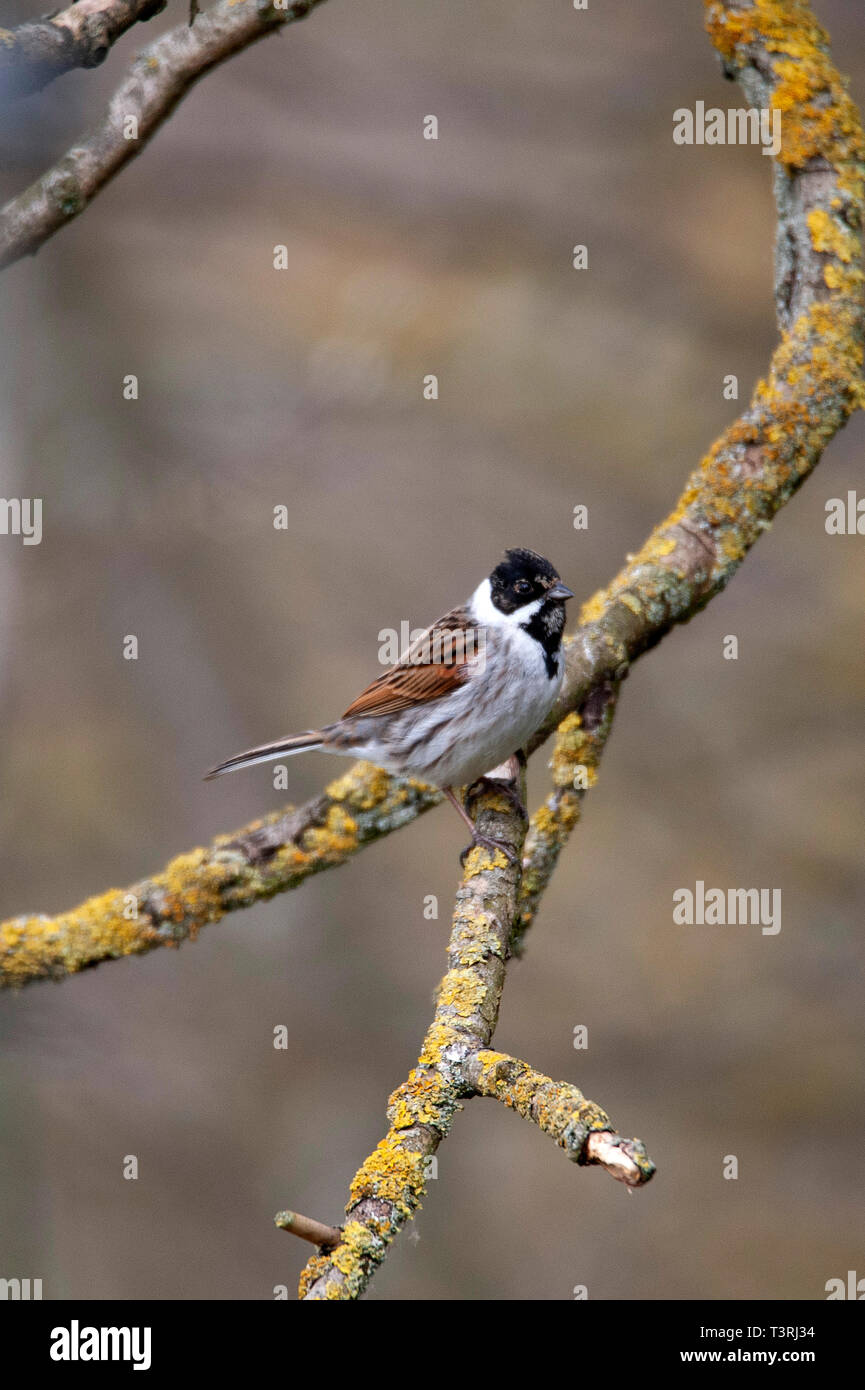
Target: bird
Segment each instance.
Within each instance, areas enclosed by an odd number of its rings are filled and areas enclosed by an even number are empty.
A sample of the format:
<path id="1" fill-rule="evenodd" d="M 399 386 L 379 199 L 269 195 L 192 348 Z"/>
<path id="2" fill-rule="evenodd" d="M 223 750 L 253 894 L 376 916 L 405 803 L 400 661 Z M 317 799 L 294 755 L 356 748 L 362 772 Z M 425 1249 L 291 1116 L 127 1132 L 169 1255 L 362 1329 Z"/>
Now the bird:
<path id="1" fill-rule="evenodd" d="M 449 611 L 413 640 L 397 662 L 368 684 L 337 721 L 246 750 L 213 767 L 204 777 L 209 780 L 238 769 L 311 750 L 368 760 L 389 772 L 439 787 L 470 829 L 473 841 L 461 854 L 462 863 L 475 844 L 501 850 L 512 863 L 516 856 L 500 841 L 480 834 L 454 789 L 468 788 L 497 774 L 497 786 L 507 794 L 524 818 L 526 813 L 516 789 L 524 744 L 543 722 L 560 692 L 564 671 L 562 644 L 566 601 L 574 596 L 547 559 L 527 548 L 511 548 L 465 603 Z"/>

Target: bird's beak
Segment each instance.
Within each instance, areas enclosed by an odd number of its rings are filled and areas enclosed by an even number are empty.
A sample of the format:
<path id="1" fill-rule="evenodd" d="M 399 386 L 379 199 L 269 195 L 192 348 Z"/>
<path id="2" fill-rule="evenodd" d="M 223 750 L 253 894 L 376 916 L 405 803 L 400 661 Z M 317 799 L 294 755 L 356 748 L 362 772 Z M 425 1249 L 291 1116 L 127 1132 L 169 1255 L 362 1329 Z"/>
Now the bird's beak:
<path id="1" fill-rule="evenodd" d="M 560 581 L 547 591 L 546 597 L 551 599 L 560 600 L 565 600 L 574 597 L 574 593 L 562 583 Z"/>

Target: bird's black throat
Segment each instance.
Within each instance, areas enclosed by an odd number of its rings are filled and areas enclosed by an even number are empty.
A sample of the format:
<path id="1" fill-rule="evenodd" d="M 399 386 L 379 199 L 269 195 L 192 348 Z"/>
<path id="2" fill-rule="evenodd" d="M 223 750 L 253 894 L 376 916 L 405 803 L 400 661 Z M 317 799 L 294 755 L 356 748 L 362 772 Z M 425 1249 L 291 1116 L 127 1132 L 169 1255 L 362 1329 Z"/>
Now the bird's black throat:
<path id="1" fill-rule="evenodd" d="M 531 618 L 529 622 L 520 624 L 521 628 L 538 641 L 544 653 L 547 676 L 551 679 L 557 674 L 558 665 L 556 658 L 560 650 L 565 618 L 564 603 L 551 601 L 543 605 Z"/>

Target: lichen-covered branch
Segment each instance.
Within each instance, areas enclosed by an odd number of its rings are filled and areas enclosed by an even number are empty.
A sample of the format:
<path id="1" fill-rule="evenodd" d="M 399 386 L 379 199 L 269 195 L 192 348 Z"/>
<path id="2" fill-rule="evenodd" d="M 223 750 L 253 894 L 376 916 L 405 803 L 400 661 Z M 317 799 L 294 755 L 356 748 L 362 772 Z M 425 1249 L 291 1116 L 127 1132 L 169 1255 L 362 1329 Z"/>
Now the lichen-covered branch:
<path id="1" fill-rule="evenodd" d="M 298 885 L 309 875 L 343 863 L 359 849 L 406 823 L 441 800 L 439 791 L 410 780 L 392 779 L 369 763 L 358 763 L 303 807 L 274 813 L 232 834 L 220 836 L 210 845 L 176 857 L 162 872 L 127 889 L 112 889 L 57 917 L 23 916 L 0 923 L 0 986 L 15 986 L 39 979 L 59 979 L 105 961 L 195 939 L 200 928 L 230 912 Z"/>
<path id="2" fill-rule="evenodd" d="M 612 1132 L 609 1121 L 599 1107 L 587 1100 L 577 1088 L 569 1083 L 553 1081 L 523 1062 L 498 1052 L 481 1050 L 468 1059 L 465 1070 L 476 1094 L 497 1099 L 536 1125 L 567 1153 L 571 1160 L 580 1164 L 600 1164 L 616 1178 L 630 1187 L 641 1186 L 650 1180 L 656 1170 L 641 1140 L 626 1140 Z"/>
<path id="3" fill-rule="evenodd" d="M 448 971 L 439 986 L 434 1018 L 424 1040 L 415 1069 L 390 1098 L 387 1111 L 390 1129 L 353 1179 L 340 1246 L 309 1261 L 300 1283 L 301 1296 L 310 1299 L 353 1299 L 360 1296 L 390 1244 L 419 1205 L 424 1191 L 426 1163 L 449 1130 L 459 1103 L 469 1094 L 470 1085 L 463 1070 L 468 1056 L 489 1043 L 499 1007 L 520 869 L 502 854 L 478 847 L 469 852 L 457 895 L 448 950 Z M 526 828 L 505 798 L 489 791 L 474 807 L 480 834 L 501 840 L 516 854 L 520 849 Z"/>
<path id="4" fill-rule="evenodd" d="M 631 660 L 659 640 L 672 624 L 690 617 L 724 586 L 756 538 L 816 464 L 826 442 L 863 401 L 862 366 L 863 315 L 861 238 L 865 149 L 858 117 L 828 56 L 827 42 L 803 0 L 727 4 L 708 0 L 709 31 L 731 74 L 738 75 L 752 104 L 777 107 L 788 114 L 776 182 L 779 224 L 776 264 L 781 342 L 747 412 L 718 442 L 691 479 L 679 504 L 615 581 L 583 608 L 580 630 L 571 645 L 568 678 L 556 716 L 561 722 L 554 761 L 555 791 L 534 822 L 519 927 L 526 928 L 579 810 L 573 775 L 578 765 L 595 767 L 608 733 L 617 691 Z M 654 1169 L 641 1143 L 612 1135 L 607 1118 L 572 1088 L 552 1082 L 521 1062 L 489 1051 L 517 909 L 516 869 L 486 861 L 474 851 L 458 896 L 450 947 L 450 967 L 415 1071 L 390 1100 L 391 1130 L 354 1180 L 342 1244 L 310 1261 L 301 1277 L 302 1298 L 358 1298 L 400 1227 L 417 1209 L 423 1189 L 424 1162 L 447 1132 L 464 1087 L 499 1098 L 546 1131 L 579 1162 L 600 1161 L 625 1182 L 648 1180 Z"/>
<path id="5" fill-rule="evenodd" d="M 358 850 L 397 829 L 440 802 L 442 793 L 415 780 L 394 778 L 369 763 L 360 762 L 301 808 L 288 807 L 172 860 L 162 871 L 125 889 L 111 889 L 58 916 L 23 915 L 0 923 L 0 987 L 14 987 L 42 979 L 59 980 L 106 961 L 195 940 L 200 929 L 237 910 L 297 886 L 312 874 L 343 864 Z M 523 875 L 511 951 L 517 953 L 567 838 L 578 821 L 581 798 L 596 779 L 598 763 L 610 729 L 618 686 L 603 681 L 575 712 L 565 718 L 557 734 L 552 761 L 554 790 L 532 817 L 523 853 Z M 584 771 L 586 787 L 576 786 Z"/>
<path id="6" fill-rule="evenodd" d="M 137 55 L 95 129 L 76 144 L 34 184 L 0 209 L 0 269 L 37 250 L 51 235 L 81 213 L 100 190 L 142 149 L 195 83 L 212 68 L 286 24 L 303 18 L 322 0 L 289 0 L 285 8 L 276 8 L 272 0 L 223 0 L 198 17 L 192 28 L 186 22 L 161 36 Z"/>
<path id="7" fill-rule="evenodd" d="M 521 867 L 481 847 L 469 854 L 456 904 L 445 975 L 417 1065 L 389 1100 L 389 1132 L 355 1175 L 343 1228 L 322 1227 L 330 1247 L 311 1259 L 301 1279 L 301 1295 L 309 1300 L 358 1298 L 423 1195 L 426 1163 L 445 1136 L 461 1103 L 472 1096 L 492 1095 L 535 1123 L 579 1163 L 598 1163 L 632 1187 L 648 1181 L 654 1169 L 641 1143 L 615 1135 L 607 1116 L 567 1082 L 554 1082 L 525 1063 L 489 1050 L 498 1015 L 507 959 L 531 922 L 563 845 L 578 817 L 580 795 L 593 780 L 609 731 L 618 690 L 632 660 L 658 642 L 673 624 L 688 620 L 725 586 L 751 546 L 816 465 L 823 448 L 854 410 L 864 403 L 862 225 L 865 146 L 856 110 L 829 56 L 828 43 L 804 0 L 706 0 L 708 30 L 729 75 L 739 77 L 750 103 L 782 112 L 782 145 L 774 173 L 777 208 L 776 299 L 781 340 L 746 412 L 722 435 L 692 475 L 676 507 L 611 583 L 583 606 L 580 627 L 568 641 L 566 679 L 558 705 L 530 745 L 536 749 L 556 727 L 553 794 L 534 816 Z M 61 976 L 107 958 L 179 942 L 225 912 L 294 886 L 309 874 L 331 866 L 435 804 L 438 793 L 360 764 L 306 808 L 277 815 L 180 859 L 127 895 L 110 893 L 58 918 L 19 918 L 0 927 L 0 977 L 5 984 Z M 477 805 L 478 830 L 520 851 L 525 827 L 506 798 L 489 789 Z"/>
<path id="8" fill-rule="evenodd" d="M 554 790 L 532 816 L 523 852 L 523 874 L 511 947 L 513 954 L 521 955 L 525 933 L 531 924 L 563 848 L 580 818 L 582 800 L 587 790 L 596 783 L 601 756 L 611 729 L 619 691 L 619 683 L 603 680 L 591 690 L 579 709 L 567 714 L 558 727 L 550 765 Z"/>
<path id="9" fill-rule="evenodd" d="M 448 951 L 448 971 L 439 986 L 434 1017 L 411 1075 L 391 1096 L 388 1107 L 389 1131 L 359 1170 L 352 1183 L 340 1245 L 310 1259 L 301 1277 L 300 1292 L 304 1299 L 354 1300 L 362 1293 L 398 1233 L 421 1204 L 428 1161 L 450 1129 L 456 1111 L 466 1099 L 478 1095 L 493 1095 L 532 1120 L 577 1162 L 602 1162 L 615 1177 L 636 1186 L 650 1178 L 654 1169 L 639 1141 L 621 1141 L 605 1113 L 569 1084 L 555 1082 L 515 1060 L 487 1050 L 497 1022 L 521 873 L 502 853 L 477 847 L 469 854 L 457 896 Z M 490 790 L 474 804 L 479 830 L 519 852 L 525 829 L 507 798 Z M 601 1147 L 587 1148 L 592 1134 L 606 1136 Z"/>
<path id="10" fill-rule="evenodd" d="M 688 620 L 728 582 L 748 550 L 815 465 L 827 442 L 865 398 L 862 375 L 863 307 L 862 230 L 865 143 L 855 106 L 829 56 L 828 42 L 803 0 L 725 6 L 713 0 L 706 6 L 710 33 L 729 72 L 739 74 L 751 100 L 771 104 L 782 112 L 782 145 L 774 177 L 779 219 L 776 277 L 781 341 L 747 411 L 723 435 L 692 475 L 676 506 L 612 582 L 583 607 L 580 626 L 567 640 L 566 678 L 558 705 L 530 745 L 536 749 L 561 724 L 555 777 L 573 775 L 562 750 L 576 737 L 581 760 L 591 769 L 597 750 L 567 715 L 587 709 L 626 676 L 630 662 L 658 642 L 674 623 Z M 103 895 L 58 918 L 22 917 L 0 925 L 0 984 L 63 975 L 110 958 L 180 941 L 231 910 L 288 888 L 411 819 L 438 799 L 434 792 L 389 780 L 361 764 L 340 781 L 355 788 L 344 809 L 351 821 L 371 797 L 354 835 L 305 836 L 275 844 L 282 827 L 304 822 L 311 808 L 267 819 L 271 861 L 263 873 L 260 865 L 219 865 L 219 844 L 182 856 L 153 881 L 165 892 L 166 916 L 148 911 L 132 923 L 122 916 L 120 892 Z M 526 882 L 516 931 L 519 938 L 536 912 L 538 898 L 578 805 L 557 780 L 553 803 L 536 814 L 526 846 Z M 139 884 L 130 893 L 151 902 Z"/>
<path id="11" fill-rule="evenodd" d="M 21 25 L 11 30 L 0 29 L 0 97 L 27 95 L 44 87 L 55 78 L 75 68 L 91 68 L 102 64 L 115 41 L 135 23 L 148 20 L 164 10 L 167 0 L 78 0 L 68 8 L 48 17 Z"/>
<path id="12" fill-rule="evenodd" d="M 569 644 L 566 681 L 542 738 L 603 679 L 621 679 L 633 659 L 658 642 L 673 624 L 687 621 L 727 584 L 748 551 L 816 465 L 827 443 L 865 401 L 863 377 L 863 289 L 862 242 L 865 145 L 859 113 L 831 59 L 827 37 L 804 0 L 758 0 L 733 4 L 706 0 L 707 29 L 729 75 L 739 78 L 750 104 L 781 112 L 782 145 L 774 166 L 777 213 L 775 285 L 780 342 L 746 412 L 719 438 L 691 476 L 677 504 L 607 588 L 597 593 L 582 609 L 580 630 Z"/>

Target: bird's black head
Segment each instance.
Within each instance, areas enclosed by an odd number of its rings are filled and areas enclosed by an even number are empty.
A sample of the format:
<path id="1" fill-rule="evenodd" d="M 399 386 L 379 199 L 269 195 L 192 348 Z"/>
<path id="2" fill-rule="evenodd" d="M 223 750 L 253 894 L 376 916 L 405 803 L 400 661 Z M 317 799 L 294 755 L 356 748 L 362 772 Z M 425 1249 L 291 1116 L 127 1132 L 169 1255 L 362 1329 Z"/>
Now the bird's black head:
<path id="1" fill-rule="evenodd" d="M 540 599 L 544 600 L 543 608 L 562 605 L 566 599 L 574 595 L 561 583 L 558 573 L 548 560 L 527 549 L 517 548 L 505 551 L 505 559 L 498 564 L 490 576 L 490 594 L 493 605 L 503 614 L 508 615 Z"/>

